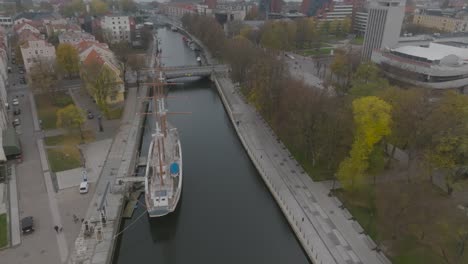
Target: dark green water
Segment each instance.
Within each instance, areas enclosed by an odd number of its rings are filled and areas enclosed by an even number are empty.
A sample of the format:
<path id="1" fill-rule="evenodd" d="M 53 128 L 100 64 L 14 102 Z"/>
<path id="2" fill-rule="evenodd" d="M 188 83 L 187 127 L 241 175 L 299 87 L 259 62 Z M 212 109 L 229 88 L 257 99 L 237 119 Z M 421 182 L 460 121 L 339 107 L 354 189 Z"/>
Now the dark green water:
<path id="1" fill-rule="evenodd" d="M 124 232 L 117 247 L 114 264 L 141 264 L 145 263 L 172 264 L 200 263 L 207 264 L 234 263 L 270 264 L 281 263 L 309 263 L 286 220 L 246 154 L 230 122 L 215 88 L 208 80 L 170 87 L 169 95 L 177 98 L 168 100 L 168 110 L 175 112 L 193 112 L 189 115 L 173 115 L 168 119 L 179 131 L 181 137 L 183 157 L 183 193 L 176 213 L 151 221 L 145 214 L 141 205 L 135 212 L 133 219 L 125 220 L 123 226 L 132 225 Z M 184 45 L 179 34 L 160 28 L 158 32 L 161 43 L 165 65 L 196 64 L 194 53 Z M 146 129 L 141 153 L 146 153 L 149 142 L 150 129 Z"/>

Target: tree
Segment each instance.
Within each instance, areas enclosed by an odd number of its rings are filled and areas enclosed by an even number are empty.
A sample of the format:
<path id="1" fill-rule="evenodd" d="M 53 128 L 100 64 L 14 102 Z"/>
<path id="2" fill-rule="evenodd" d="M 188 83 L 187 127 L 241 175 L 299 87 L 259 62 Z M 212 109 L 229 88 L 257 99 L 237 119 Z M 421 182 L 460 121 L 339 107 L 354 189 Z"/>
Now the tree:
<path id="1" fill-rule="evenodd" d="M 69 105 L 57 111 L 57 127 L 59 127 L 71 130 L 77 129 L 79 130 L 81 139 L 83 140 L 82 125 L 85 122 L 84 111 L 72 104 Z"/>
<path id="2" fill-rule="evenodd" d="M 35 93 L 48 93 L 55 98 L 55 94 L 57 86 L 59 79 L 56 73 L 55 68 L 55 64 L 47 61 L 42 60 L 38 60 L 30 69 L 28 75 L 32 83 L 31 87 Z"/>
<path id="3" fill-rule="evenodd" d="M 56 57 L 57 65 L 67 74 L 69 78 L 79 73 L 79 61 L 80 63 L 78 52 L 75 48 L 75 47 L 70 44 L 69 44 L 63 43 L 65 44 L 59 44 L 58 48 L 57 46 Z"/>
<path id="4" fill-rule="evenodd" d="M 429 148 L 425 150 L 425 157 L 431 169 L 438 168 L 447 169 L 451 171 L 460 166 L 466 166 L 467 162 L 468 152 L 468 98 L 464 95 L 453 92 L 447 92 L 440 100 L 427 120 L 426 127 L 431 133 L 431 138 Z"/>
<path id="5" fill-rule="evenodd" d="M 141 87 L 140 86 L 140 78 L 141 70 L 146 67 L 146 58 L 144 55 L 138 54 L 134 54 L 131 56 L 129 56 L 128 61 L 128 65 L 132 70 L 136 72 L 137 82 L 137 88 Z"/>
<path id="6" fill-rule="evenodd" d="M 126 84 L 126 74 L 127 70 L 128 62 L 130 55 L 131 49 L 128 42 L 125 41 L 121 41 L 114 44 L 112 44 L 111 49 L 114 53 L 119 61 L 120 62 L 122 71 L 123 79 L 124 84 Z"/>
<path id="7" fill-rule="evenodd" d="M 107 66 L 96 61 L 89 63 L 82 68 L 82 76 L 85 81 L 88 91 L 91 95 L 95 99 L 97 104 L 107 117 L 109 116 L 109 109 L 107 101 L 108 97 L 113 93 L 117 92 L 115 87 L 119 84 L 116 81 L 117 77 L 113 71 Z"/>
<path id="8" fill-rule="evenodd" d="M 342 86 L 347 87 L 350 72 L 349 69 L 350 62 L 348 61 L 348 57 L 345 50 L 339 49 L 337 49 L 330 68 L 331 68 L 331 72 L 336 76 L 338 80 L 339 90 L 345 90 L 347 89 L 340 87 Z"/>
<path id="9" fill-rule="evenodd" d="M 108 7 L 107 3 L 101 0 L 92 0 L 90 5 L 91 13 L 94 15 L 98 16 L 103 15 L 108 11 Z"/>
<path id="10" fill-rule="evenodd" d="M 389 84 L 387 80 L 381 76 L 380 70 L 375 64 L 368 62 L 361 64 L 353 75 L 351 81 L 351 86 L 350 93 L 355 96 L 367 96 L 374 95 L 378 92 L 389 86 Z"/>
<path id="11" fill-rule="evenodd" d="M 39 4 L 40 11 L 41 10 L 51 12 L 55 11 L 54 10 L 54 8 L 51 3 L 43 1 L 42 0 Z"/>
<path id="12" fill-rule="evenodd" d="M 234 38 L 226 44 L 225 53 L 224 51 L 225 58 L 229 61 L 231 68 L 230 74 L 232 79 L 236 82 L 243 84 L 246 80 L 247 74 L 250 68 L 257 56 L 257 51 L 250 42 L 250 41 L 243 37 L 239 36 Z"/>
<path id="13" fill-rule="evenodd" d="M 342 184 L 345 189 L 352 190 L 360 186 L 364 183 L 367 170 L 369 166 L 369 156 L 372 152 L 375 145 L 382 140 L 382 138 L 390 134 L 391 124 L 391 105 L 375 96 L 369 96 L 356 99 L 352 102 L 355 127 L 355 132 L 354 141 L 349 156 L 340 165 L 337 175 Z"/>
<path id="14" fill-rule="evenodd" d="M 66 17 L 71 17 L 75 15 L 80 15 L 85 13 L 86 12 L 86 8 L 85 4 L 83 0 L 73 0 L 70 2 L 62 7 L 61 13 Z"/>
<path id="15" fill-rule="evenodd" d="M 131 13 L 136 12 L 138 9 L 136 3 L 132 0 L 120 0 L 119 3 L 119 7 L 122 12 Z"/>
<path id="16" fill-rule="evenodd" d="M 434 104 L 429 101 L 430 96 L 430 92 L 424 89 L 415 88 L 405 89 L 401 89 L 397 87 L 388 87 L 378 93 L 379 97 L 392 105 L 392 132 L 388 139 L 394 147 L 388 155 L 393 156 L 396 147 L 400 148 L 406 152 L 409 158 L 408 167 L 408 182 L 410 174 L 409 169 L 418 151 L 426 149 L 431 141 L 432 133 L 431 129 L 426 126 L 429 124 L 428 119 L 433 111 Z"/>
<path id="17" fill-rule="evenodd" d="M 351 33 L 352 25 L 352 21 L 350 17 L 345 17 L 341 22 L 341 30 L 342 34 L 347 34 Z"/>

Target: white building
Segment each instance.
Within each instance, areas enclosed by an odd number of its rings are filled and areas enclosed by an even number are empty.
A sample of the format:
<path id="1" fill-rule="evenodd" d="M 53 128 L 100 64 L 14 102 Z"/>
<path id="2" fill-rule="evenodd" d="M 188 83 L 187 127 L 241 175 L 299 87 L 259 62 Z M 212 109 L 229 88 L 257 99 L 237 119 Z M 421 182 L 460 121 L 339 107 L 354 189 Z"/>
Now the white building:
<path id="1" fill-rule="evenodd" d="M 88 33 L 84 32 L 79 32 L 70 31 L 62 33 L 58 36 L 59 39 L 59 43 L 66 43 L 70 44 L 75 45 L 81 42 L 82 41 L 95 41 L 95 37 L 92 35 Z"/>
<path id="2" fill-rule="evenodd" d="M 379 1 L 369 3 L 369 10 L 368 21 L 363 43 L 362 56 L 363 60 L 370 60 L 373 50 L 378 50 L 384 48 L 394 48 L 398 43 L 404 16 L 405 0 L 377 0 Z"/>
<path id="3" fill-rule="evenodd" d="M 30 68 L 37 62 L 41 61 L 53 63 L 56 57 L 55 51 L 55 47 L 51 44 L 44 40 L 36 37 L 31 37 L 20 47 L 24 65 L 26 72 L 29 72 Z"/>
<path id="4" fill-rule="evenodd" d="M 353 13 L 353 5 L 351 4 L 347 4 L 340 2 L 333 2 L 333 4 L 331 8 L 325 12 L 325 13 L 321 19 L 326 21 L 341 20 L 345 19 L 347 17 L 351 18 L 351 17 Z"/>
<path id="5" fill-rule="evenodd" d="M 353 29 L 356 33 L 360 35 L 364 35 L 365 33 L 368 21 L 368 13 L 366 12 L 355 12 L 353 24 Z"/>
<path id="6" fill-rule="evenodd" d="M 9 28 L 13 26 L 13 20 L 11 16 L 6 16 L 0 15 L 0 26 L 3 26 L 5 28 Z"/>
<path id="7" fill-rule="evenodd" d="M 378 64 L 386 75 L 396 80 L 420 87 L 436 89 L 445 89 L 464 88 L 468 87 L 468 42 L 464 43 L 452 41 L 447 42 L 431 42 L 427 47 L 415 46 L 404 46 L 388 50 L 374 51 L 372 55 L 372 61 Z"/>
<path id="8" fill-rule="evenodd" d="M 114 43 L 124 41 L 131 42 L 131 27 L 130 18 L 127 16 L 104 16 L 101 20 L 101 27 L 103 31 L 105 37 L 108 42 Z"/>

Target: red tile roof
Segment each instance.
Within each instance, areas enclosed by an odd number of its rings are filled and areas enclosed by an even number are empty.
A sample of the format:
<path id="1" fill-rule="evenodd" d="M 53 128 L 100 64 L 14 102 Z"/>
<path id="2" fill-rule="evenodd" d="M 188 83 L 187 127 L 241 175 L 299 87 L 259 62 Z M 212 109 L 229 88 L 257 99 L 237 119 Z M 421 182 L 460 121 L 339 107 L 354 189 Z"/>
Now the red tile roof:
<path id="1" fill-rule="evenodd" d="M 83 60 L 83 64 L 87 65 L 89 64 L 96 63 L 100 65 L 103 65 L 105 63 L 104 59 L 102 59 L 100 54 L 94 50 L 92 50 L 88 55 L 84 61 Z"/>

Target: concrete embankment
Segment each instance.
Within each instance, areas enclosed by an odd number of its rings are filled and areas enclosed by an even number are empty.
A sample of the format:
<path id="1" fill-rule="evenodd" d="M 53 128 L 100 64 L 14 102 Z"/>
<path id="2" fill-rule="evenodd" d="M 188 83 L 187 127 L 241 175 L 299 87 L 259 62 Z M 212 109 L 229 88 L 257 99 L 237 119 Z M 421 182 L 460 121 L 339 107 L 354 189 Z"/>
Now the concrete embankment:
<path id="1" fill-rule="evenodd" d="M 375 243 L 364 233 L 362 228 L 352 217 L 348 210 L 344 209 L 340 201 L 334 197 L 328 197 L 330 187 L 327 183 L 313 182 L 277 137 L 268 125 L 251 105 L 246 102 L 242 95 L 227 76 L 221 75 L 213 75 L 212 78 L 216 85 L 226 110 L 239 137 L 248 154 L 295 233 L 303 248 L 313 263 L 362 263 L 377 264 L 390 262 L 382 253 L 375 250 Z M 181 28 L 178 29 L 190 37 L 205 51 L 204 55 L 209 64 L 217 64 L 206 50 L 202 43 Z"/>

